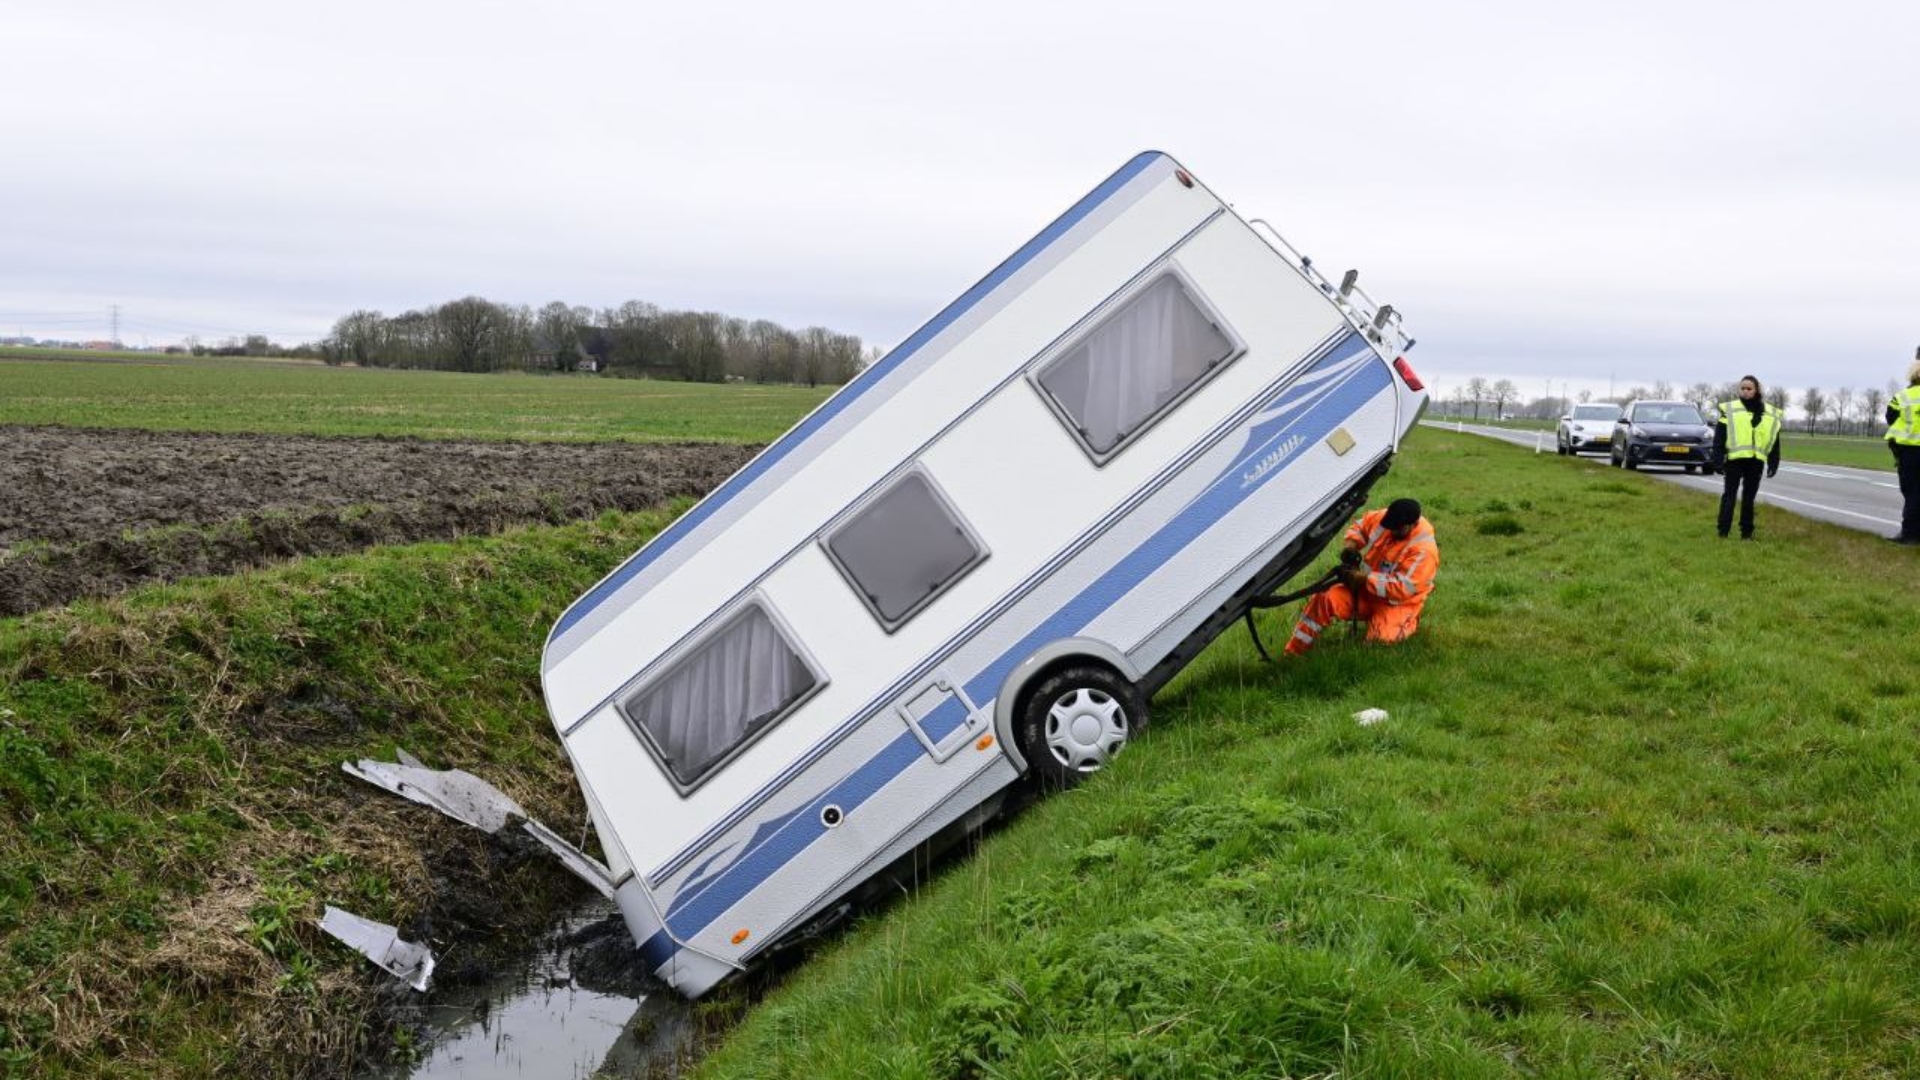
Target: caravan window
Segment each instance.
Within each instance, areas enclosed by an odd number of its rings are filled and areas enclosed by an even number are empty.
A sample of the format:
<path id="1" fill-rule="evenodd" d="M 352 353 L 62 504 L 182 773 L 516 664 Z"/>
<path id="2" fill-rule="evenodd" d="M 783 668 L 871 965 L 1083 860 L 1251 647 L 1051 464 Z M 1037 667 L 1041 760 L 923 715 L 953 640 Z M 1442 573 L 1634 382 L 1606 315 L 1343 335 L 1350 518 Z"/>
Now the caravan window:
<path id="1" fill-rule="evenodd" d="M 898 478 L 825 538 L 823 546 L 856 592 L 888 633 L 898 628 L 986 557 L 986 550 L 925 472 L 917 469 Z"/>
<path id="2" fill-rule="evenodd" d="M 1197 293 L 1179 273 L 1169 270 L 1129 297 L 1115 310 L 1041 369 L 1035 380 L 1046 399 L 1076 433 L 1096 462 L 1102 463 L 1241 351 L 1236 339 L 1198 302 Z"/>
<path id="3" fill-rule="evenodd" d="M 760 601 L 750 601 L 663 672 L 626 698 L 621 707 L 631 722 L 643 732 L 647 742 L 683 790 L 691 787 L 713 768 L 787 715 L 825 681 Z"/>

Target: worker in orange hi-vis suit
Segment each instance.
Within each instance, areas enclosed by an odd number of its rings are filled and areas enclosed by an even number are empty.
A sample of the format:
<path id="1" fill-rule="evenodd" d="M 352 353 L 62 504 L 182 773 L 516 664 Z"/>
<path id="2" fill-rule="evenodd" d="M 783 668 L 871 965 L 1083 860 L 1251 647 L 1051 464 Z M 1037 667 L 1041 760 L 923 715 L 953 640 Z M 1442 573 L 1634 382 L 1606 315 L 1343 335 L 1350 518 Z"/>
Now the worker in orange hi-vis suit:
<path id="1" fill-rule="evenodd" d="M 1365 620 L 1368 640 L 1389 643 L 1403 640 L 1416 631 L 1420 612 L 1431 591 L 1439 563 L 1439 553 L 1431 524 L 1422 515 L 1419 502 L 1405 497 L 1362 516 L 1345 534 L 1341 562 L 1341 582 L 1312 597 L 1285 649 L 1289 655 L 1308 652 L 1322 632 L 1337 619 Z"/>

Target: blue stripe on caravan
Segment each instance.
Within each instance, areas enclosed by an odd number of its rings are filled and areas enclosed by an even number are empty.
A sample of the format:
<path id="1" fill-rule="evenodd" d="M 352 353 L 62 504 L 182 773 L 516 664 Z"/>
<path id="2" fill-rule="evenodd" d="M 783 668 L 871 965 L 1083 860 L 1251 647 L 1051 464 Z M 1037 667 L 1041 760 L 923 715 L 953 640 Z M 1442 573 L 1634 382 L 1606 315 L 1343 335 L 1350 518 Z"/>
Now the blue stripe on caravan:
<path id="1" fill-rule="evenodd" d="M 808 803 L 806 813 L 719 876 L 719 880 L 688 903 L 676 898 L 677 911 L 667 914 L 666 924 L 682 940 L 697 933 L 828 831 L 813 808 L 832 804 L 849 814 L 924 755 L 923 747 L 910 731 L 901 734 L 857 770 Z"/>
<path id="2" fill-rule="evenodd" d="M 1326 437 L 1356 410 L 1391 383 L 1383 363 L 1364 363 L 1337 380 L 1301 389 L 1300 399 L 1319 398 L 1277 429 L 1251 441 L 1199 498 L 971 680 L 966 689 L 977 701 L 995 693 L 1012 667 L 1045 643 L 1072 635 L 1092 622 L 1141 581 L 1209 529 L 1250 494 L 1286 470 L 1299 456 L 1291 453 L 1265 471 L 1248 478 L 1241 468 L 1298 437 L 1300 446 L 1311 445 Z M 718 874 L 693 896 L 677 896 L 667 920 L 674 936 L 684 939 L 697 933 L 827 832 L 814 809 L 833 802 L 849 813 L 922 757 L 925 751 L 911 732 L 904 732 L 847 777 L 825 791 L 767 841 Z M 1322 366 L 1338 365 L 1366 351 L 1366 343 L 1356 334 L 1329 355 Z"/>
<path id="3" fill-rule="evenodd" d="M 562 614 L 548 638 L 551 643 L 592 612 L 641 571 L 871 389 L 902 363 L 962 316 L 1163 155 L 1157 152 L 1146 152 L 1136 156 L 895 349 L 826 402 L 656 538 Z"/>

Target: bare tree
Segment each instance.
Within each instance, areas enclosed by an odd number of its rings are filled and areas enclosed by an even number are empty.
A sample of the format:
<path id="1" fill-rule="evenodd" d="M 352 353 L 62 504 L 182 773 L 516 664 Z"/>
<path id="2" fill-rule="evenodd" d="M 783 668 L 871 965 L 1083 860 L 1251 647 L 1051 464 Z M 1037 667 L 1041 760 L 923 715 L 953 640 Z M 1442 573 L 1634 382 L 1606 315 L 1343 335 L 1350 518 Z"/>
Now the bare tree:
<path id="1" fill-rule="evenodd" d="M 1867 387 L 1860 392 L 1861 405 L 1860 410 L 1863 423 L 1863 431 L 1871 431 L 1882 419 L 1887 397 L 1881 389 L 1874 387 Z"/>
<path id="2" fill-rule="evenodd" d="M 1473 419 L 1479 420 L 1479 409 L 1481 402 L 1487 399 L 1489 392 L 1489 386 L 1487 380 L 1483 377 L 1476 376 L 1469 379 L 1466 389 L 1466 393 L 1473 405 Z"/>
<path id="3" fill-rule="evenodd" d="M 1719 401 L 1725 399 L 1716 397 L 1715 387 L 1710 383 L 1702 381 L 1691 384 L 1686 393 L 1686 399 L 1697 407 L 1705 414 L 1710 414 Z"/>
<path id="4" fill-rule="evenodd" d="M 1855 393 L 1850 387 L 1841 387 L 1833 392 L 1831 400 L 1831 410 L 1836 422 L 1836 433 L 1841 433 L 1853 414 L 1855 403 Z"/>
<path id="5" fill-rule="evenodd" d="M 1789 392 L 1784 386 L 1776 386 L 1766 391 L 1764 396 L 1768 406 L 1776 410 L 1784 417 L 1789 401 Z M 1737 396 L 1737 384 L 1735 384 L 1735 396 Z"/>
<path id="6" fill-rule="evenodd" d="M 1670 381 L 1662 379 L 1655 382 L 1650 395 L 1655 399 L 1672 400 L 1677 398 L 1674 386 Z"/>
<path id="7" fill-rule="evenodd" d="M 379 311 L 357 310 L 335 322 L 330 341 L 341 360 L 364 366 L 375 361 L 384 336 L 383 329 L 384 318 Z"/>
<path id="8" fill-rule="evenodd" d="M 1803 392 L 1801 406 L 1806 415 L 1806 429 L 1809 433 L 1816 431 L 1819 419 L 1824 415 L 1828 407 L 1827 397 L 1816 387 L 1809 387 Z"/>
<path id="9" fill-rule="evenodd" d="M 580 355 L 582 323 L 575 309 L 560 301 L 554 301 L 541 308 L 535 321 L 535 326 L 541 340 L 536 343 L 536 353 L 551 353 L 551 367 L 567 373 L 576 369 Z"/>
<path id="10" fill-rule="evenodd" d="M 1506 414 L 1506 403 L 1515 400 L 1518 396 L 1518 390 L 1510 380 L 1504 378 L 1495 382 L 1488 389 L 1488 393 L 1494 402 L 1496 419 L 1504 419 Z"/>

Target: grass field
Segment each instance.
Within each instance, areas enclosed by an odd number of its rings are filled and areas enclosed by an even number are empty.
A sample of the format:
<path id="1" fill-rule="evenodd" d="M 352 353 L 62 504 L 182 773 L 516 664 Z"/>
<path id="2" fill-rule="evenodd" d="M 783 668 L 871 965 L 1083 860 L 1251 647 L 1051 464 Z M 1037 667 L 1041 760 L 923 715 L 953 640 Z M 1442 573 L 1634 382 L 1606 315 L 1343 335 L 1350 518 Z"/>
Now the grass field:
<path id="1" fill-rule="evenodd" d="M 507 374 L 484 375 L 349 368 L 280 361 L 156 359 L 103 363 L 51 360 L 9 360 L 0 352 L 0 424 L 49 424 L 183 431 L 491 439 L 767 442 L 828 396 L 834 388 L 697 383 Z"/>
<path id="2" fill-rule="evenodd" d="M 1393 650 L 1335 641 L 1304 661 L 1262 666 L 1236 630 L 1158 698 L 1153 733 L 1087 787 L 1040 804 L 910 901 L 862 924 L 753 1009 L 701 1077 L 1495 1077 L 1884 1077 L 1920 1075 L 1920 694 L 1911 639 L 1884 597 L 1887 577 L 1920 570 L 1870 538 L 1773 512 L 1753 545 L 1714 539 L 1709 500 L 1638 476 L 1570 469 L 1476 438 L 1421 430 L 1376 498 L 1423 496 L 1443 546 L 1441 580 L 1419 637 Z M 1389 722 L 1363 729 L 1350 716 L 1366 706 L 1389 709 Z"/>

